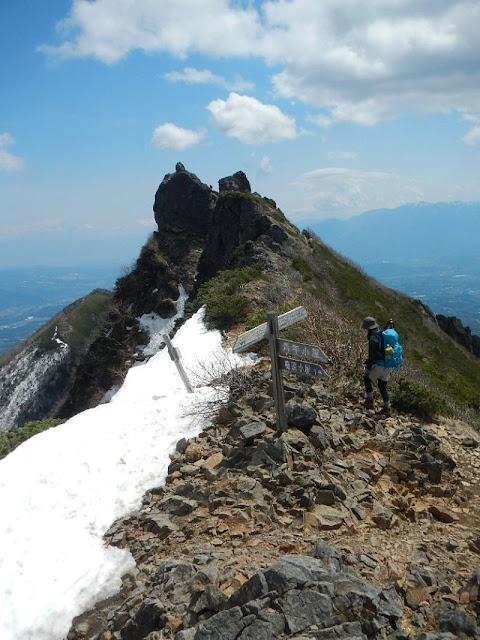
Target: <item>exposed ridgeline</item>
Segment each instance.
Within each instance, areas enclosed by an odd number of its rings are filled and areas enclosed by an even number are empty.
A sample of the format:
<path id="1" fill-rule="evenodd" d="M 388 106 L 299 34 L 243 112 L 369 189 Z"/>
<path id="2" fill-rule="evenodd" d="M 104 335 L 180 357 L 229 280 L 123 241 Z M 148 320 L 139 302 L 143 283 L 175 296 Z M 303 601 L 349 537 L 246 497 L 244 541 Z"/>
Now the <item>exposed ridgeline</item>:
<path id="1" fill-rule="evenodd" d="M 462 345 L 476 356 L 480 358 L 480 337 L 471 333 L 470 327 L 465 327 L 459 318 L 453 317 L 447 317 L 441 314 L 437 314 L 436 318 L 440 327 L 443 330 L 457 342 Z"/>
<path id="2" fill-rule="evenodd" d="M 387 288 L 365 274 L 348 260 L 331 250 L 314 233 L 300 231 L 286 219 L 273 200 L 252 191 L 247 177 L 241 171 L 219 180 L 219 188 L 216 192 L 178 162 L 174 173 L 165 175 L 155 195 L 154 212 L 158 228 L 143 247 L 133 269 L 117 281 L 109 307 L 97 328 L 95 338 L 78 362 L 67 393 L 63 392 L 54 397 L 44 415 L 37 412 L 34 417 L 68 417 L 106 400 L 114 389 L 121 384 L 130 366 L 150 355 L 144 348 L 149 339 L 142 327 L 142 315 L 157 314 L 163 318 L 175 318 L 181 290 L 185 290 L 188 299 L 185 310 L 187 318 L 199 304 L 207 303 L 207 315 L 211 324 L 224 330 L 231 339 L 242 330 L 263 322 L 267 311 L 282 312 L 302 304 L 308 312 L 307 319 L 290 330 L 290 337 L 321 345 L 332 360 L 332 385 L 347 373 L 361 370 L 364 357 L 364 336 L 359 328 L 362 317 L 373 313 L 381 324 L 393 316 L 405 350 L 405 377 L 433 390 L 442 398 L 441 408 L 451 412 L 460 410 L 472 421 L 478 420 L 480 361 L 442 331 L 430 309 L 418 301 Z M 17 418 L 5 428 L 14 428 L 22 424 L 23 419 Z M 28 385 L 20 375 L 15 382 L 17 387 Z M 68 337 L 60 335 L 61 340 L 68 345 Z M 56 376 L 54 368 L 48 375 Z"/>
<path id="3" fill-rule="evenodd" d="M 77 382 L 68 401 L 59 413 L 63 416 L 68 416 L 99 403 L 109 389 L 120 384 L 128 368 L 135 359 L 145 358 L 139 345 L 148 341 L 140 329 L 138 318 L 145 314 L 157 313 L 164 318 L 174 317 L 181 287 L 194 298 L 199 284 L 208 280 L 220 270 L 256 263 L 272 270 L 273 266 L 268 254 L 281 248 L 277 241 L 285 241 L 289 236 L 274 218 L 279 215 L 275 203 L 251 192 L 249 181 L 242 171 L 219 181 L 219 191 L 215 192 L 186 169 L 181 163 L 177 163 L 175 172 L 165 176 L 155 195 L 154 210 L 158 231 L 154 232 L 142 250 L 133 270 L 117 281 L 114 293 L 111 314 L 116 316 L 108 319 L 101 336 L 92 346 L 77 376 Z M 281 215 L 283 227 L 295 230 Z"/>
<path id="4" fill-rule="evenodd" d="M 75 381 L 77 370 L 90 345 L 99 334 L 112 296 L 111 291 L 95 290 L 88 295 L 76 301 L 57 314 L 30 337 L 20 345 L 5 353 L 0 359 L 0 431 L 9 431 L 29 421 L 42 420 L 57 415 L 60 406 L 68 396 Z"/>

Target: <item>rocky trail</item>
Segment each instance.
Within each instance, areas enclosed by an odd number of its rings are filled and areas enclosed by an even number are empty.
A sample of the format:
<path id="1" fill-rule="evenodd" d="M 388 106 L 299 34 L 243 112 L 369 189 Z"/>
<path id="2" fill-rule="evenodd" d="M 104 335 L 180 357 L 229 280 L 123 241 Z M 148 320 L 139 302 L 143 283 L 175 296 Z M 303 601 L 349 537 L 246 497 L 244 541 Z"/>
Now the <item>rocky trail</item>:
<path id="1" fill-rule="evenodd" d="M 124 577 L 122 592 L 76 619 L 67 639 L 178 640 L 244 640 L 366 638 L 415 639 L 480 638 L 477 622 L 480 611 L 480 437 L 460 421 L 442 420 L 430 425 L 399 413 L 387 418 L 364 409 L 360 391 L 331 391 L 325 384 L 286 377 L 288 432 L 276 434 L 269 376 L 259 369 L 249 372 L 248 391 L 218 413 L 213 426 L 191 441 L 180 441 L 172 457 L 166 484 L 145 494 L 141 510 L 113 525 L 105 537 L 108 544 L 130 549 L 136 561 L 136 569 Z"/>

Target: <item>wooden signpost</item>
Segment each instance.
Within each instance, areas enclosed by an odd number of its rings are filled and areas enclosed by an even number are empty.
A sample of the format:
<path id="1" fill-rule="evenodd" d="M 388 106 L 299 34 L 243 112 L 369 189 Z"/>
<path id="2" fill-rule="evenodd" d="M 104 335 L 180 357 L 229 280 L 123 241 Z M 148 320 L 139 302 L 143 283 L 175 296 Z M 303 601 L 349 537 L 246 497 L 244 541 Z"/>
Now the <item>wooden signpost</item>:
<path id="1" fill-rule="evenodd" d="M 273 392 L 277 422 L 277 431 L 282 434 L 287 428 L 282 370 L 319 379 L 328 380 L 329 376 L 319 364 L 330 362 L 320 347 L 278 338 L 279 331 L 305 318 L 308 312 L 302 307 L 298 307 L 280 316 L 274 313 L 268 313 L 266 322 L 239 336 L 232 350 L 237 353 L 242 351 L 265 338 L 269 340 L 272 374 Z"/>
<path id="2" fill-rule="evenodd" d="M 186 373 L 180 360 L 180 353 L 178 349 L 174 347 L 168 335 L 164 333 L 163 339 L 167 347 L 169 355 L 171 359 L 174 363 L 188 393 L 193 393 L 193 389 L 188 378 Z"/>

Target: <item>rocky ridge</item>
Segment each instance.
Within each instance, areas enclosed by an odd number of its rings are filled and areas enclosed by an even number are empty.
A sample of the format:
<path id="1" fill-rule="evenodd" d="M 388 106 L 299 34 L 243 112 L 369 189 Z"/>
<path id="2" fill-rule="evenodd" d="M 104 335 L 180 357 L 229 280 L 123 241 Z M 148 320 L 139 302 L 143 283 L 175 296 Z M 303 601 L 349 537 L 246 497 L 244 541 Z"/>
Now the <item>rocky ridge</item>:
<path id="1" fill-rule="evenodd" d="M 476 356 L 480 358 L 480 337 L 472 333 L 470 327 L 465 327 L 459 318 L 455 317 L 447 317 L 441 314 L 437 314 L 436 319 L 441 329 L 456 341 Z"/>
<path id="2" fill-rule="evenodd" d="M 359 389 L 333 391 L 323 384 L 289 378 L 286 385 L 289 430 L 279 436 L 275 429 L 269 375 L 261 365 L 248 373 L 248 392 L 220 410 L 212 427 L 190 441 L 180 441 L 173 453 L 166 484 L 145 494 L 141 510 L 114 524 L 105 537 L 108 543 L 132 551 L 137 568 L 124 577 L 122 593 L 75 620 L 67 639 L 178 640 L 252 640 L 340 638 L 355 640 L 375 638 L 436 640 L 479 637 L 480 589 L 479 477 L 480 441 L 477 434 L 461 423 L 452 420 L 426 425 L 408 416 L 396 415 L 387 419 L 363 408 Z"/>

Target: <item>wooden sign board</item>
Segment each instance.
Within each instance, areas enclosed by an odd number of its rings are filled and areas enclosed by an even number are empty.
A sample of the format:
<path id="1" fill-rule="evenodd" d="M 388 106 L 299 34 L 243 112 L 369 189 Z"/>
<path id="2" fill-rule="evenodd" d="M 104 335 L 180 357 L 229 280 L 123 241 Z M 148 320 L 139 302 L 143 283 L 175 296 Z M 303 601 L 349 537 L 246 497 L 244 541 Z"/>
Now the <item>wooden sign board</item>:
<path id="1" fill-rule="evenodd" d="M 329 359 L 321 349 L 317 346 L 282 339 L 278 339 L 277 343 L 278 345 L 278 353 L 283 356 L 291 356 L 304 359 L 311 362 L 328 363 Z"/>
<path id="2" fill-rule="evenodd" d="M 238 337 L 233 348 L 233 352 L 237 353 L 242 351 L 263 339 L 269 336 L 267 323 L 264 323 L 244 333 Z M 301 306 L 278 316 L 278 329 L 281 330 L 307 317 L 307 311 Z"/>
<path id="3" fill-rule="evenodd" d="M 290 358 L 279 357 L 278 360 L 280 369 L 293 373 L 309 376 L 319 379 L 328 380 L 329 376 L 320 365 Z"/>

